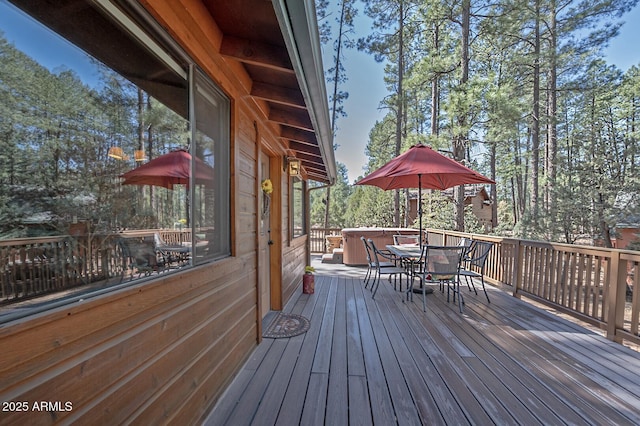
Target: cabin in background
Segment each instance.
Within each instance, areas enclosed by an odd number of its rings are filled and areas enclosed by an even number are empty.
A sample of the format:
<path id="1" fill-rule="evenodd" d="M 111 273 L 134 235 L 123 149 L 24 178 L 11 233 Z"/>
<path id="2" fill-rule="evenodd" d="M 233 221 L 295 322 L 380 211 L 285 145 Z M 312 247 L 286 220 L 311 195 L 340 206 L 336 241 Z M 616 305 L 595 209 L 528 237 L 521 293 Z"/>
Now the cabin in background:
<path id="1" fill-rule="evenodd" d="M 280 310 L 302 283 L 304 268 L 309 262 L 307 181 L 312 180 L 331 185 L 337 179 L 314 2 L 310 0 L 254 0 L 232 1 L 206 0 L 67 0 L 52 2 L 11 1 L 2 6 L 21 9 L 22 13 L 86 51 L 153 96 L 189 123 L 189 150 L 194 157 L 215 158 L 209 165 L 216 169 L 214 184 L 201 193 L 192 184 L 189 216 L 212 222 L 201 238 L 208 245 L 201 253 L 194 239 L 200 233 L 196 223 L 187 225 L 193 230 L 194 256 L 186 267 L 111 286 L 74 297 L 31 305 L 0 318 L 0 396 L 2 401 L 61 401 L 53 410 L 3 413 L 1 422 L 31 424 L 80 421 L 84 424 L 140 423 L 145 424 L 194 424 L 202 420 L 260 341 L 262 320 L 270 310 Z M 269 181 L 273 191 L 264 189 Z"/>
<path id="2" fill-rule="evenodd" d="M 473 214 L 477 218 L 479 223 L 483 226 L 486 232 L 490 232 L 493 230 L 492 221 L 492 216 L 491 199 L 484 185 L 465 185 L 465 189 L 464 200 L 465 206 L 471 205 Z M 417 217 L 417 190 L 411 190 L 409 194 L 409 205 L 408 224 L 414 223 Z M 447 198 L 453 202 L 453 187 L 442 192 Z M 426 192 L 431 190 L 424 190 Z"/>
<path id="3" fill-rule="evenodd" d="M 621 191 L 617 196 L 614 203 L 614 208 L 619 212 L 616 221 L 612 234 L 613 248 L 637 250 L 640 246 L 640 199 L 638 194 Z"/>

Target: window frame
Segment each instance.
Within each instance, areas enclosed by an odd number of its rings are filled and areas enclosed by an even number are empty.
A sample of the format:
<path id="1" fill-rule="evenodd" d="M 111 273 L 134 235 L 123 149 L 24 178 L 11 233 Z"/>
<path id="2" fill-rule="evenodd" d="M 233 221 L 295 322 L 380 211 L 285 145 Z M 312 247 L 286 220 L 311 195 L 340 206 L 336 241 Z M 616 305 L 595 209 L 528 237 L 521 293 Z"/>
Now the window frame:
<path id="1" fill-rule="evenodd" d="M 222 103 L 225 108 L 221 108 L 221 116 L 217 117 L 219 123 L 227 123 L 220 131 L 220 139 L 214 147 L 215 164 L 214 189 L 217 201 L 214 206 L 215 223 L 218 227 L 217 232 L 219 237 L 209 249 L 213 249 L 203 261 L 198 261 L 194 256 L 192 265 L 205 263 L 231 255 L 231 231 L 232 227 L 231 206 L 231 181 L 230 177 L 231 147 L 231 101 L 202 70 L 192 64 L 189 71 L 190 97 L 189 101 L 190 115 L 190 136 L 192 141 L 197 141 L 198 124 L 198 113 L 196 109 L 196 99 L 199 93 L 207 101 L 214 103 Z M 191 175 L 195 176 L 196 143 L 193 143 L 191 149 L 192 158 Z M 191 200 L 195 200 L 196 185 L 192 184 L 190 188 L 190 194 Z M 194 219 L 191 228 L 192 235 L 196 235 L 198 230 Z M 192 253 L 198 253 L 197 247 L 193 238 Z M 195 214 L 195 203 L 191 203 L 192 218 Z"/>
<path id="2" fill-rule="evenodd" d="M 306 194 L 306 181 L 299 177 L 289 177 L 289 226 L 290 230 L 289 235 L 291 240 L 308 235 L 308 230 L 307 217 L 305 212 L 306 210 L 307 199 Z M 296 212 L 296 193 L 300 192 L 300 212 Z M 299 231 L 295 231 L 299 228 L 295 228 L 299 220 L 300 226 Z M 300 183 L 300 188 L 296 188 L 296 184 Z M 301 218 L 297 216 L 301 214 Z"/>

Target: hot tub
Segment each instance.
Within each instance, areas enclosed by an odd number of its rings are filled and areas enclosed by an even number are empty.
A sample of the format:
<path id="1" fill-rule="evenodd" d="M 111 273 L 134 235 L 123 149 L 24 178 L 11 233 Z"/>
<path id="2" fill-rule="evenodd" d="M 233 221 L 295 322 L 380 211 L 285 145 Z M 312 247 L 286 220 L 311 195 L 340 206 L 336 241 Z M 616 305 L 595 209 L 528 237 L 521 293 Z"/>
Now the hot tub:
<path id="1" fill-rule="evenodd" d="M 343 263 L 350 266 L 363 265 L 367 264 L 366 252 L 360 237 L 367 239 L 372 239 L 378 249 L 384 249 L 387 244 L 393 244 L 393 235 L 414 235 L 419 233 L 419 230 L 410 228 L 376 228 L 363 227 L 359 228 L 348 228 L 342 229 L 343 245 Z"/>

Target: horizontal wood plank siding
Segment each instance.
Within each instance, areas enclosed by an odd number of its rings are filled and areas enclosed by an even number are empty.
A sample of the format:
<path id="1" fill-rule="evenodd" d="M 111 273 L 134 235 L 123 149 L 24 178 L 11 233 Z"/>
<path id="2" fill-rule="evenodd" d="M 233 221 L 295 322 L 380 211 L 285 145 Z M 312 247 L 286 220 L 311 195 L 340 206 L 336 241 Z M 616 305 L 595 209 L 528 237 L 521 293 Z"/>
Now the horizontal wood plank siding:
<path id="1" fill-rule="evenodd" d="M 283 252 L 283 263 L 282 268 L 283 282 L 282 289 L 284 303 L 286 304 L 300 285 L 301 287 L 302 277 L 306 263 L 306 236 L 296 238 L 291 241 L 290 246 L 285 248 Z"/>
<path id="2" fill-rule="evenodd" d="M 200 267 L 188 272 L 172 274 L 148 284 L 143 283 L 114 293 L 48 313 L 37 320 L 28 319 L 0 329 L 0 338 L 5 349 L 0 370 L 0 398 L 4 401 L 48 401 L 54 396 L 73 403 L 73 411 L 58 414 L 58 418 L 101 424 L 137 416 L 141 419 L 162 419 L 166 413 L 179 412 L 186 400 L 175 395 L 199 394 L 198 399 L 213 399 L 216 395 L 215 389 L 222 389 L 233 371 L 238 368 L 256 342 L 255 299 L 255 286 L 236 271 L 248 269 L 242 257 L 222 260 L 214 267 Z M 30 412 L 28 418 L 29 424 L 48 423 L 52 419 L 49 413 Z M 205 389 L 196 384 L 219 366 L 225 366 L 227 374 L 216 374 Z M 24 413 L 3 414 L 0 422 L 25 422 Z M 194 381 L 179 393 L 169 392 L 189 377 Z M 158 403 L 169 410 L 154 411 Z M 206 408 L 201 405 L 200 411 L 193 414 L 197 417 Z"/>

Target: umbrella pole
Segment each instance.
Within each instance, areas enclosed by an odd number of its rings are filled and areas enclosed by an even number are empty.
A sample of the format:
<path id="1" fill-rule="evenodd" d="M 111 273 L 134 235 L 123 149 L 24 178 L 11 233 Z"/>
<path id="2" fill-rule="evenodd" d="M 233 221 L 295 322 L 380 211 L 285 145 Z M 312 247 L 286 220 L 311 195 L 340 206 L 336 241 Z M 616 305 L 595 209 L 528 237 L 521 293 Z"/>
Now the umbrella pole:
<path id="1" fill-rule="evenodd" d="M 419 234 L 420 248 L 422 249 L 423 245 L 423 241 L 422 220 L 422 213 L 421 192 L 421 174 L 418 174 L 418 204 L 419 226 Z"/>

